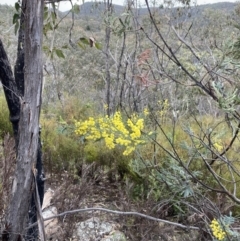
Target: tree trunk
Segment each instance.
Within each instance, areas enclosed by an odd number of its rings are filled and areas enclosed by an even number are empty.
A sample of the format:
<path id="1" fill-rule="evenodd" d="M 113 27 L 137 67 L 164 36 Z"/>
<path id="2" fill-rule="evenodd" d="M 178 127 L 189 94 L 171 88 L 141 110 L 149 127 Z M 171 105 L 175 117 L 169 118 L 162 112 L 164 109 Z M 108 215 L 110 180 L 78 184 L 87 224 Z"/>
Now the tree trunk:
<path id="1" fill-rule="evenodd" d="M 3 87 L 10 114 L 10 120 L 12 123 L 14 135 L 16 140 L 18 133 L 18 125 L 20 114 L 20 100 L 18 90 L 16 84 L 10 64 L 1 39 L 0 40 L 0 77 Z"/>
<path id="2" fill-rule="evenodd" d="M 106 0 L 105 5 L 108 24 L 106 27 L 105 32 L 105 50 L 104 48 L 105 54 L 105 73 L 106 95 L 107 113 L 108 116 L 111 116 L 110 115 L 113 110 L 111 100 L 111 79 L 110 70 L 109 53 L 109 49 L 111 30 L 109 20 L 110 16 L 112 13 L 112 0 Z"/>
<path id="3" fill-rule="evenodd" d="M 41 103 L 42 77 L 42 40 L 43 18 L 43 12 L 44 0 L 26 0 L 26 7 L 24 25 L 25 38 L 24 43 L 25 48 L 24 55 L 24 96 L 20 100 L 20 115 L 18 135 L 18 145 L 16 166 L 16 170 L 13 185 L 12 195 L 9 209 L 8 220 L 8 226 L 10 227 L 9 238 L 10 241 L 16 241 L 21 240 L 21 236 L 25 233 L 25 229 L 27 225 L 27 221 L 30 202 L 34 188 L 33 181 L 33 171 L 35 171 L 39 141 L 39 119 Z"/>

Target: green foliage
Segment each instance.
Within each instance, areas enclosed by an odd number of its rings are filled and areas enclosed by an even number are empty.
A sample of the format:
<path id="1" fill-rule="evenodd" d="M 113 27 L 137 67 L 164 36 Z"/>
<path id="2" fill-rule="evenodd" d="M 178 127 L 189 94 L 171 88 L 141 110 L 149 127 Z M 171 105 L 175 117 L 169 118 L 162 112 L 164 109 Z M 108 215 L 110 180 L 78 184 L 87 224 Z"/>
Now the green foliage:
<path id="1" fill-rule="evenodd" d="M 81 146 L 75 138 L 71 135 L 71 131 L 66 130 L 66 128 L 64 132 L 62 128 L 62 124 L 58 124 L 57 119 L 42 119 L 41 121 L 42 129 L 43 151 L 45 158 L 45 164 L 48 170 L 52 172 L 56 172 L 60 170 L 71 170 L 72 167 L 77 166 L 81 164 L 83 160 L 82 154 L 82 150 Z"/>
<path id="2" fill-rule="evenodd" d="M 85 29 L 86 31 L 90 31 L 91 29 L 91 28 L 88 24 Z"/>
<path id="3" fill-rule="evenodd" d="M 85 50 L 87 46 L 94 47 L 99 50 L 103 49 L 102 48 L 102 47 L 101 43 L 98 42 L 94 39 L 96 38 L 90 37 L 91 38 L 81 37 L 77 43 L 79 47 Z"/>
<path id="4" fill-rule="evenodd" d="M 84 157 L 87 163 L 92 163 L 96 161 L 97 160 L 101 159 L 101 154 L 105 154 L 104 153 L 106 150 L 105 148 L 100 148 L 100 146 L 95 144 L 90 143 L 84 146 Z M 106 161 L 108 160 L 104 160 L 104 162 Z M 103 150 L 104 152 L 102 152 Z"/>
<path id="5" fill-rule="evenodd" d="M 61 47 L 62 49 L 56 48 L 55 46 L 52 50 L 47 46 L 43 46 L 43 51 L 47 54 L 45 55 L 50 56 L 51 61 L 53 59 L 55 55 L 59 58 L 63 58 L 64 60 L 65 56 L 62 50 L 63 49 L 66 48 L 65 45 Z"/>
<path id="6" fill-rule="evenodd" d="M 80 12 L 80 6 L 78 4 L 74 4 L 74 5 L 71 11 L 76 14 L 79 14 Z"/>
<path id="7" fill-rule="evenodd" d="M 129 164 L 134 172 L 138 173 L 139 176 L 145 181 L 145 185 L 143 191 L 145 197 L 158 201 L 165 198 L 169 198 L 169 195 L 174 195 L 174 199 L 175 201 L 179 199 L 184 198 L 192 197 L 194 194 L 194 186 L 192 180 L 192 176 L 191 176 L 174 160 L 170 158 L 166 158 L 161 160 L 154 164 L 154 160 L 151 161 L 147 160 L 141 160 L 137 159 L 133 160 Z M 200 175 L 200 171 L 196 171 L 192 173 L 194 177 Z M 142 196 L 142 194 L 140 193 L 137 195 Z"/>
<path id="8" fill-rule="evenodd" d="M 95 45 L 96 49 L 101 50 L 102 50 L 102 44 L 100 42 L 96 42 Z"/>
<path id="9" fill-rule="evenodd" d="M 19 11 L 19 10 L 21 7 L 19 2 L 15 2 L 15 8 L 18 13 Z"/>
<path id="10" fill-rule="evenodd" d="M 62 46 L 58 46 L 58 47 L 55 46 L 51 48 L 47 45 L 43 45 L 43 50 L 47 57 L 51 57 L 50 58 L 52 61 L 56 55 L 59 58 L 63 58 L 64 60 L 65 56 L 63 50 L 65 50 L 69 48 L 67 44 L 63 44 Z"/>
<path id="11" fill-rule="evenodd" d="M 43 15 L 44 21 L 43 32 L 46 37 L 47 37 L 47 33 L 50 31 L 54 30 L 58 28 L 58 24 L 56 24 L 57 16 L 56 12 L 56 8 L 55 3 L 53 3 L 51 4 L 52 8 L 49 9 L 46 5 L 44 8 L 44 17 Z"/>
<path id="12" fill-rule="evenodd" d="M 9 112 L 7 104 L 4 96 L 0 96 L 0 137 L 3 138 L 6 133 L 10 133 L 11 135 L 13 134 L 12 127 L 11 123 L 9 119 Z"/>
<path id="13" fill-rule="evenodd" d="M 121 181 L 127 179 L 134 183 L 140 186 L 143 180 L 141 176 L 136 172 L 133 170 L 131 165 L 129 165 L 132 156 L 127 156 L 129 157 L 124 156 L 121 148 L 116 148 L 112 150 L 107 149 L 103 143 L 99 142 L 91 143 L 93 142 L 87 142 L 84 146 L 83 152 L 84 156 L 84 161 L 89 164 L 94 163 L 95 163 L 96 167 L 102 168 L 108 176 L 108 178 L 111 182 L 117 178 Z"/>
<path id="14" fill-rule="evenodd" d="M 132 21 L 132 16 L 130 12 L 124 12 L 119 16 L 109 15 L 104 19 L 104 23 L 111 28 L 113 32 L 116 36 L 121 37 L 123 33 L 127 31 L 131 31 L 132 29 L 132 25 L 131 27 Z"/>
<path id="15" fill-rule="evenodd" d="M 42 129 L 43 151 L 45 156 L 47 168 L 49 168 L 49 171 L 66 170 L 70 170 L 75 167 L 79 167 L 83 163 L 84 159 L 83 148 L 82 142 L 77 138 L 74 133 L 74 122 L 76 119 L 83 118 L 86 116 L 91 115 L 92 111 L 91 106 L 86 104 L 82 106 L 81 102 L 78 98 L 70 97 L 64 102 L 64 106 L 60 103 L 57 105 L 44 107 L 41 120 Z"/>
<path id="16" fill-rule="evenodd" d="M 72 125 L 74 124 L 76 120 L 82 119 L 86 119 L 89 116 L 93 115 L 93 114 L 95 110 L 93 107 L 92 103 L 83 103 L 82 100 L 74 96 L 67 96 L 65 101 L 63 102 L 59 102 L 51 104 L 48 105 L 43 107 L 43 111 L 44 117 L 45 115 L 47 119 L 53 117 L 58 123 L 62 121 L 62 120 L 66 122 L 67 124 Z"/>
<path id="17" fill-rule="evenodd" d="M 61 58 L 65 58 L 65 57 L 62 50 L 60 49 L 55 48 L 54 47 L 53 52 L 55 52 L 58 57 Z"/>
<path id="18" fill-rule="evenodd" d="M 21 11 L 19 10 L 21 10 L 21 6 L 20 6 L 19 2 L 16 2 L 15 4 L 15 8 L 16 12 L 13 16 L 13 25 L 15 25 L 14 29 L 15 35 L 16 35 L 19 29 L 20 25 L 20 15 Z"/>

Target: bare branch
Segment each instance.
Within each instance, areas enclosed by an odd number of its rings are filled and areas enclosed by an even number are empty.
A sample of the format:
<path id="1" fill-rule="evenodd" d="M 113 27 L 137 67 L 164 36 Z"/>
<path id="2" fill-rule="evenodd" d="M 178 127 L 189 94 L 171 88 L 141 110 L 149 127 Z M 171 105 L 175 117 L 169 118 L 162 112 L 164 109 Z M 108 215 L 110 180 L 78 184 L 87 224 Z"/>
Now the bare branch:
<path id="1" fill-rule="evenodd" d="M 77 209 L 69 211 L 64 212 L 57 215 L 54 215 L 47 218 L 43 219 L 45 221 L 60 217 L 67 216 L 65 215 L 70 215 L 82 212 L 97 211 L 105 212 L 110 213 L 121 215 L 130 215 L 142 217 L 147 219 L 159 222 L 161 222 L 178 227 L 184 229 L 188 229 L 199 230 L 201 229 L 195 226 L 187 226 L 179 223 L 173 222 L 166 220 L 153 217 L 149 215 L 144 214 L 137 212 L 126 212 L 114 210 L 103 208 L 86 208 L 84 209 Z M 38 224 L 36 223 L 35 223 L 30 226 L 26 228 L 28 229 Z"/>

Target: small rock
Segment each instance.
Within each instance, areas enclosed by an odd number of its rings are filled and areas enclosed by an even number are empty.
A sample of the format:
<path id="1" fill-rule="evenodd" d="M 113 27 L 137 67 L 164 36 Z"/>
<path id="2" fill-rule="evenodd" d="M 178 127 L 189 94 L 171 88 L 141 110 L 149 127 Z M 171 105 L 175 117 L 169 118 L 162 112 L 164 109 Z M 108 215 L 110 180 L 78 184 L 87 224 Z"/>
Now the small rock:
<path id="1" fill-rule="evenodd" d="M 115 230 L 117 231 L 115 231 L 106 237 L 105 236 L 102 240 L 101 238 L 101 241 L 127 241 L 126 237 L 125 236 L 122 232 Z"/>
<path id="2" fill-rule="evenodd" d="M 103 241 L 126 241 L 125 235 L 119 231 L 115 230 L 116 224 L 110 223 L 111 222 L 101 221 L 99 218 L 95 217 L 82 222 L 76 224 L 76 229 L 74 233 L 74 241 L 83 241 L 81 240 L 88 241 L 96 240 Z"/>

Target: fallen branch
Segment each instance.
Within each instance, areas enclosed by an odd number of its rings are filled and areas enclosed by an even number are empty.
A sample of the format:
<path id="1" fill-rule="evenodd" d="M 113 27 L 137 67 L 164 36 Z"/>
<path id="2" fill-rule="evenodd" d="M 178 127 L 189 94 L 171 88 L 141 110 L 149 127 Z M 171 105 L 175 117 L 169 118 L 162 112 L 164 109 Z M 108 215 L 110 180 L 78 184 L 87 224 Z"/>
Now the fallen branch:
<path id="1" fill-rule="evenodd" d="M 43 219 L 43 221 L 45 221 L 60 217 L 68 215 L 75 214 L 80 212 L 99 211 L 110 213 L 112 213 L 122 215 L 131 215 L 138 216 L 151 220 L 164 223 L 186 229 L 200 230 L 200 228 L 193 226 L 188 226 L 178 223 L 165 220 L 157 218 L 144 214 L 137 212 L 127 212 L 112 210 L 104 208 L 86 208 L 84 209 L 77 209 L 69 211 L 64 212 L 57 215 L 54 215 L 50 217 Z M 38 224 L 36 222 L 28 227 L 28 229 Z"/>

